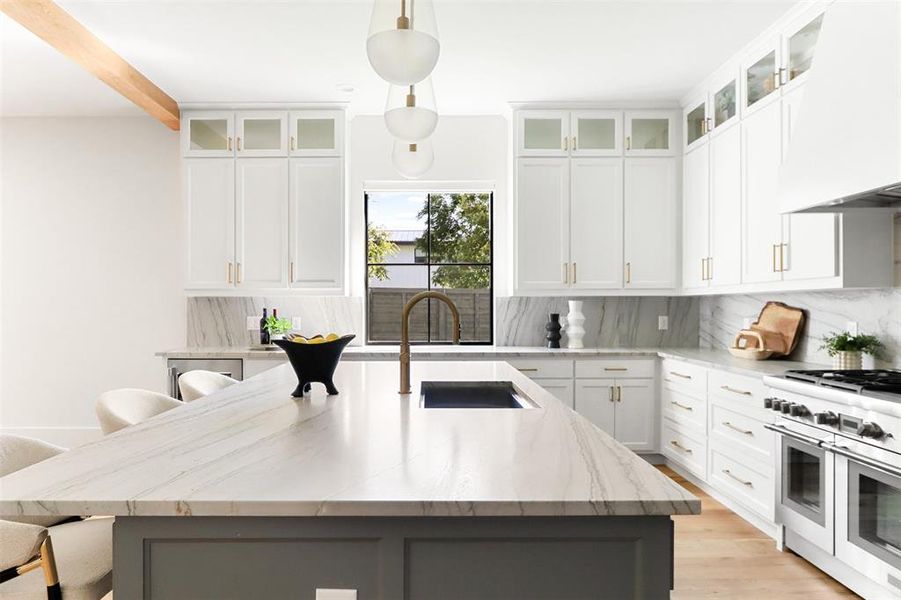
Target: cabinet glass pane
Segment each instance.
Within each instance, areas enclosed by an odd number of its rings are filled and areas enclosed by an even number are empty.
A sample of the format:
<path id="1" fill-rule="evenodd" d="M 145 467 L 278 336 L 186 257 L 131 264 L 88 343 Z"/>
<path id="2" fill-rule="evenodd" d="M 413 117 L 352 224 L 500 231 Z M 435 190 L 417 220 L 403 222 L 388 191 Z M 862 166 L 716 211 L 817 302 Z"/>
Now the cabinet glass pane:
<path id="1" fill-rule="evenodd" d="M 335 123 L 334 119 L 327 118 L 323 119 L 297 119 L 297 145 L 298 149 L 331 149 L 335 148 Z"/>
<path id="2" fill-rule="evenodd" d="M 227 150 L 227 142 L 228 120 L 224 119 L 194 119 L 190 120 L 190 146 L 191 150 Z"/>
<path id="3" fill-rule="evenodd" d="M 524 149 L 562 149 L 562 121 L 558 118 L 526 118 L 524 121 Z"/>
<path id="4" fill-rule="evenodd" d="M 664 150 L 669 149 L 669 119 L 665 118 L 635 118 L 631 120 L 631 133 L 630 148 L 634 150 Z"/>
<path id="5" fill-rule="evenodd" d="M 776 89 L 775 81 L 776 59 L 776 52 L 774 50 L 759 60 L 747 70 L 746 76 L 747 80 L 747 105 L 750 106 L 768 95 Z"/>
<path id="6" fill-rule="evenodd" d="M 736 115 L 736 82 L 732 81 L 717 92 L 714 97 L 714 127 L 717 127 Z"/>
<path id="7" fill-rule="evenodd" d="M 821 27 L 823 15 L 820 15 L 795 34 L 790 37 L 789 42 L 789 80 L 794 79 L 808 70 L 812 63 L 816 44 Z"/>
<path id="8" fill-rule="evenodd" d="M 576 142 L 579 149 L 615 149 L 615 138 L 616 120 L 607 118 L 598 119 L 590 118 L 580 118 L 577 122 L 577 138 Z"/>
<path id="9" fill-rule="evenodd" d="M 245 119 L 243 122 L 243 132 L 244 136 L 243 145 L 243 149 L 248 150 L 277 150 L 281 148 L 281 144 L 282 136 L 280 119 Z"/>
<path id="10" fill-rule="evenodd" d="M 703 103 L 688 113 L 686 120 L 687 140 L 689 145 L 703 136 L 704 133 L 705 107 Z"/>

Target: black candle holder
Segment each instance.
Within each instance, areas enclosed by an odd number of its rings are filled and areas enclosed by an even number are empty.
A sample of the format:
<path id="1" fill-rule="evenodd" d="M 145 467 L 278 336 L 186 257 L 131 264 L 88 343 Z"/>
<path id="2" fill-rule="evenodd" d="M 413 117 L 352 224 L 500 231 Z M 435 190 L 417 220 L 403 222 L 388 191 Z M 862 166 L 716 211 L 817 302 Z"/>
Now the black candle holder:
<path id="1" fill-rule="evenodd" d="M 562 327 L 559 321 L 560 317 L 559 313 L 549 313 L 548 317 L 548 321 L 545 327 L 547 332 L 546 339 L 548 348 L 560 348 L 561 332 Z"/>

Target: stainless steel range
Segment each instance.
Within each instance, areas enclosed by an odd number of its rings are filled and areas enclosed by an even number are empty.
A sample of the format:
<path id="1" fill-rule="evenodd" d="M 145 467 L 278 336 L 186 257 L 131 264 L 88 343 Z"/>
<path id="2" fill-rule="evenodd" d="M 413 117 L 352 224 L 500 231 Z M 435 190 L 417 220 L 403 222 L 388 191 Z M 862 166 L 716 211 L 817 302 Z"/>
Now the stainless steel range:
<path id="1" fill-rule="evenodd" d="M 784 528 L 784 544 L 867 598 L 901 598 L 901 370 L 824 371 L 788 371 L 782 376 L 764 378 L 772 393 L 764 402 L 764 406 L 779 413 L 779 418 L 768 428 L 777 433 L 777 520 Z"/>

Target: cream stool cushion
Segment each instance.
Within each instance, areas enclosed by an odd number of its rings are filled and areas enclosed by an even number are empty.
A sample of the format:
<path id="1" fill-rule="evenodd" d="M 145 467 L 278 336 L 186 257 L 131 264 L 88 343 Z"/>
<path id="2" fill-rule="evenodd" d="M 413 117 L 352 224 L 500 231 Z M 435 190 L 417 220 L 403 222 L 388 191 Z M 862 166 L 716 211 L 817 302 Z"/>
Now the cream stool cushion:
<path id="1" fill-rule="evenodd" d="M 40 462 L 66 451 L 64 448 L 32 438 L 9 434 L 0 434 L 0 477 Z M 0 515 L 0 519 L 46 527 L 58 523 L 67 517 L 49 516 L 41 516 L 23 517 L 12 515 Z"/>
<path id="2" fill-rule="evenodd" d="M 96 402 L 95 409 L 103 434 L 109 434 L 129 426 L 137 424 L 163 412 L 182 406 L 183 403 L 167 395 L 147 390 L 130 388 L 125 388 L 104 392 Z"/>
<path id="3" fill-rule="evenodd" d="M 178 380 L 179 389 L 183 400 L 187 402 L 193 401 L 235 384 L 239 381 L 220 373 L 204 370 L 193 370 L 185 373 L 180 376 Z"/>

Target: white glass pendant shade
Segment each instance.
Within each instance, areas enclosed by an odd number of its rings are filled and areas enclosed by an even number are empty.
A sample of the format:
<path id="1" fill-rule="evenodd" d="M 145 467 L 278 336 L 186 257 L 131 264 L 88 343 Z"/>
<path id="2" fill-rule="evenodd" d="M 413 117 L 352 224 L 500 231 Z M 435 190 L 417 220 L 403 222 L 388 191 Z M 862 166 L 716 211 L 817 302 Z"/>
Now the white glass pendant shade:
<path id="1" fill-rule="evenodd" d="M 392 162 L 399 173 L 404 177 L 410 179 L 416 179 L 426 173 L 432 167 L 434 160 L 434 155 L 431 142 L 428 139 L 423 142 L 413 144 L 403 141 L 395 141 L 392 153 Z"/>
<path id="2" fill-rule="evenodd" d="M 428 138 L 435 130 L 438 120 L 438 114 L 436 109 L 433 89 L 430 78 L 418 84 L 407 86 L 390 86 L 384 116 L 387 128 L 392 135 L 399 140 L 411 142 L 417 142 Z"/>
<path id="3" fill-rule="evenodd" d="M 428 77 L 437 63 L 440 47 L 431 0 L 375 0 L 372 14 L 367 42 L 367 55 L 372 66 L 378 75 L 390 83 L 398 85 L 408 85 L 417 83 Z"/>

